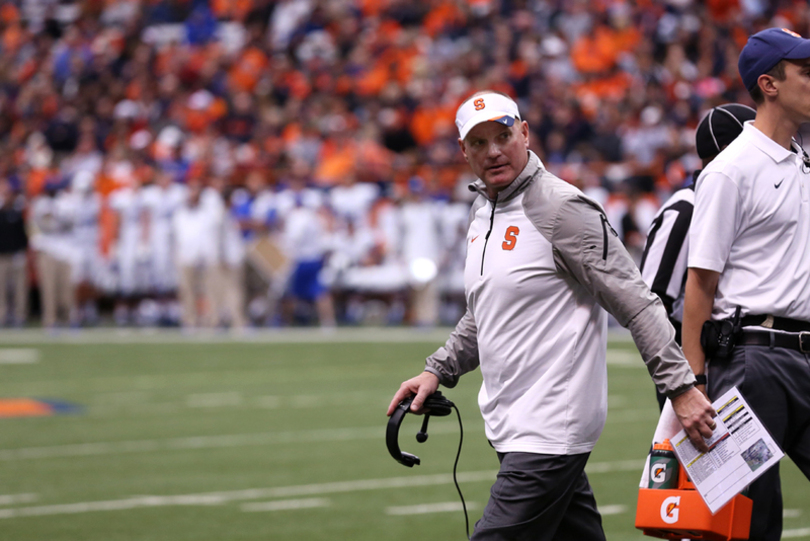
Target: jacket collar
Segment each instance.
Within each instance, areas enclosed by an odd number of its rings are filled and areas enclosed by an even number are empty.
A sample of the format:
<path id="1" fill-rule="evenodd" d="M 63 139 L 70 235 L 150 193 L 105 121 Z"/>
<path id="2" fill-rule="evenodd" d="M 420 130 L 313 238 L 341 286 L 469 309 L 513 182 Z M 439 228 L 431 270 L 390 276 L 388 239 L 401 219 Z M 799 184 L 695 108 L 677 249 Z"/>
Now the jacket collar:
<path id="1" fill-rule="evenodd" d="M 515 179 L 515 180 L 504 189 L 497 194 L 497 201 L 506 201 L 524 189 L 539 170 L 544 170 L 544 165 L 537 155 L 532 151 L 528 149 L 528 162 L 520 174 Z M 486 190 L 486 186 L 482 180 L 478 179 L 467 186 L 470 191 L 477 192 L 489 200 L 492 201 L 487 194 Z"/>

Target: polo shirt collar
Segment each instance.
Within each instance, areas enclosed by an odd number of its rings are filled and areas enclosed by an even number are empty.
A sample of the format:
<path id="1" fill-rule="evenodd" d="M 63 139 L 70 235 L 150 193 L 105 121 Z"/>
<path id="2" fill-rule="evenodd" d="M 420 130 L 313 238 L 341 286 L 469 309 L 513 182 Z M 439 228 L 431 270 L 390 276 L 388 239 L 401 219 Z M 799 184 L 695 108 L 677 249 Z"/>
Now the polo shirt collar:
<path id="1" fill-rule="evenodd" d="M 527 163 L 522 172 L 517 176 L 515 180 L 499 193 L 497 197 L 498 201 L 505 201 L 522 190 L 540 169 L 544 169 L 543 163 L 533 151 L 528 151 L 529 158 Z M 479 193 L 491 201 L 486 192 L 486 186 L 482 180 L 478 179 L 469 185 L 467 189 Z"/>
<path id="2" fill-rule="evenodd" d="M 753 144 L 777 163 L 781 162 L 796 154 L 792 151 L 783 147 L 764 134 L 759 130 L 753 126 L 753 121 L 746 121 L 744 125 L 743 131 L 751 140 Z"/>

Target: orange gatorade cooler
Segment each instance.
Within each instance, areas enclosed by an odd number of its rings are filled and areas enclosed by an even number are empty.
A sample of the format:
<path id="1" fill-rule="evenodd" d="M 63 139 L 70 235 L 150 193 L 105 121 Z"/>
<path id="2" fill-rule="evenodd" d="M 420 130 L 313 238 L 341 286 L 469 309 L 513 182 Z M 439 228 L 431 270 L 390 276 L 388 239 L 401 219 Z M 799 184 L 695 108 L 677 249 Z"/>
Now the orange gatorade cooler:
<path id="1" fill-rule="evenodd" d="M 742 494 L 736 496 L 713 516 L 693 485 L 675 459 L 675 465 L 670 460 L 675 456 L 669 441 L 665 440 L 664 444 L 655 444 L 650 462 L 650 488 L 640 488 L 638 500 L 635 526 L 646 535 L 666 539 L 702 539 L 716 541 L 746 540 L 749 536 L 752 501 Z"/>

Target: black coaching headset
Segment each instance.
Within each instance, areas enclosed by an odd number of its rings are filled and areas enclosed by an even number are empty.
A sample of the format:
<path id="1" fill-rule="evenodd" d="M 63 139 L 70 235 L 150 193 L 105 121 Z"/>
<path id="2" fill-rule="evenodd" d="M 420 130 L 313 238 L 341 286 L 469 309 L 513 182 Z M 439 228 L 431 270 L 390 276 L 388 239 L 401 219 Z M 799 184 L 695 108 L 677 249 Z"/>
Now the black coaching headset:
<path id="1" fill-rule="evenodd" d="M 458 450 L 453 469 L 453 480 L 461 500 L 464 513 L 468 540 L 469 536 L 469 521 L 466 506 L 457 478 L 457 469 L 463 441 L 463 427 L 459 411 L 453 402 L 443 396 L 440 391 L 436 391 L 425 399 L 423 407 L 426 411 L 420 430 L 416 435 L 416 440 L 420 443 L 424 443 L 428 438 L 427 429 L 430 416 L 442 417 L 450 415 L 454 408 L 458 417 L 460 433 Z M 408 467 L 421 464 L 419 457 L 413 454 L 401 451 L 398 444 L 399 429 L 406 415 L 411 412 L 411 407 L 414 396 L 406 398 L 399 403 L 390 417 L 386 428 L 386 444 L 389 452 L 396 461 Z"/>
<path id="2" fill-rule="evenodd" d="M 409 453 L 401 452 L 398 443 L 398 436 L 400 427 L 407 413 L 411 412 L 411 406 L 414 396 L 406 398 L 400 402 L 389 419 L 386 434 L 386 444 L 389 452 L 396 461 L 408 467 L 421 464 L 419 457 Z M 428 439 L 427 429 L 429 420 L 431 416 L 441 417 L 450 415 L 455 406 L 453 402 L 444 397 L 440 391 L 436 391 L 426 399 L 423 408 L 428 410 L 424 415 L 424 419 L 420 430 L 416 436 L 417 442 L 422 443 Z"/>

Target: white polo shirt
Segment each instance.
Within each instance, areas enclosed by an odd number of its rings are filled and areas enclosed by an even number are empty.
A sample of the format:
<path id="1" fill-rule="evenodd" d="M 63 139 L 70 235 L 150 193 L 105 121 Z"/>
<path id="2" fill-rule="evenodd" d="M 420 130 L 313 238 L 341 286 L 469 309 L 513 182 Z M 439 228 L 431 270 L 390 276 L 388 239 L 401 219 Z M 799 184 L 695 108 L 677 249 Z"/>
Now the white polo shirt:
<path id="1" fill-rule="evenodd" d="M 781 146 L 754 127 L 751 122 L 746 122 L 742 134 L 709 164 L 698 179 L 695 206 L 689 240 L 689 267 L 707 269 L 721 273 L 716 291 L 712 317 L 718 319 L 732 317 L 737 306 L 742 306 L 742 314 L 773 315 L 810 322 L 810 174 L 803 173 L 801 156 Z"/>

